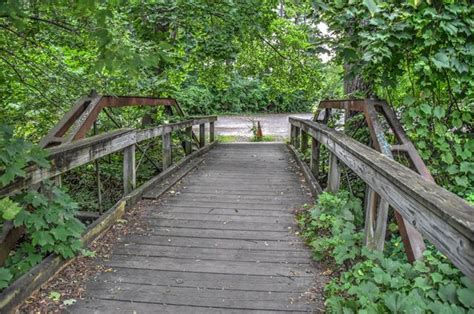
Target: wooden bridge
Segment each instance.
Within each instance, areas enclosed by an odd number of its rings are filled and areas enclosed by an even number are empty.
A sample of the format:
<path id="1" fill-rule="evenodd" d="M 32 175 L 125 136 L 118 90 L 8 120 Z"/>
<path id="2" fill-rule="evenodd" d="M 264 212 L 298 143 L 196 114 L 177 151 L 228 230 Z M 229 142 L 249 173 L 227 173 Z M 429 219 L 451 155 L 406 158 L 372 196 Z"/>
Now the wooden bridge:
<path id="1" fill-rule="evenodd" d="M 100 135 L 84 138 L 100 110 L 107 105 L 127 103 L 107 98 L 82 100 L 90 105 L 79 105 L 43 144 L 48 147 L 53 167 L 49 169 L 29 168 L 27 177 L 0 190 L 0 195 L 9 195 L 116 152 L 123 152 L 123 198 L 90 225 L 83 237 L 85 244 L 90 242 L 121 218 L 128 207 L 143 206 L 147 231 L 122 238 L 104 264 L 113 271 L 101 273 L 87 283 L 88 296 L 71 307 L 70 311 L 80 313 L 103 312 L 129 313 L 168 312 L 172 313 L 255 312 L 310 312 L 320 310 L 322 292 L 310 293 L 316 282 L 325 280 L 321 270 L 311 262 L 311 254 L 296 234 L 294 212 L 310 202 L 325 188 L 333 192 L 338 191 L 343 164 L 367 184 L 365 211 L 366 246 L 382 251 L 386 230 L 387 212 L 390 206 L 396 209 L 396 214 L 409 259 L 419 259 L 424 248 L 423 238 L 428 240 L 447 256 L 467 277 L 474 278 L 474 209 L 461 199 L 432 182 L 427 170 L 390 110 L 381 102 L 367 101 L 338 101 L 322 103 L 319 108 L 325 109 L 320 122 L 290 118 L 290 144 L 276 143 L 218 144 L 214 139 L 214 123 L 217 117 L 198 117 L 171 124 L 141 130 L 123 129 Z M 0 294 L 0 310 L 5 313 L 12 310 L 67 263 L 59 257 L 51 256 L 15 282 Z M 325 125 L 330 110 L 362 111 L 371 132 L 375 150 Z M 143 141 L 160 138 L 162 147 L 161 173 L 137 188 L 136 182 L 137 166 L 135 151 Z M 388 144 L 376 113 L 381 113 L 388 119 L 399 144 Z M 413 164 L 413 171 L 392 159 L 393 151 L 406 152 Z M 11 246 L 11 240 L 17 232 L 13 227 L 2 243 L 4 250 Z M 184 135 L 181 145 L 173 146 L 172 133 Z M 173 163 L 175 149 L 183 149 L 185 158 Z M 326 161 L 329 165 L 326 182 L 322 182 L 320 173 Z M 299 151 L 312 151 L 307 165 Z M 328 160 L 321 159 L 322 147 L 328 151 Z M 80 122 L 66 126 L 74 115 Z M 199 136 L 193 136 L 193 126 L 199 126 Z M 148 104 L 161 104 L 157 101 L 147 100 Z"/>

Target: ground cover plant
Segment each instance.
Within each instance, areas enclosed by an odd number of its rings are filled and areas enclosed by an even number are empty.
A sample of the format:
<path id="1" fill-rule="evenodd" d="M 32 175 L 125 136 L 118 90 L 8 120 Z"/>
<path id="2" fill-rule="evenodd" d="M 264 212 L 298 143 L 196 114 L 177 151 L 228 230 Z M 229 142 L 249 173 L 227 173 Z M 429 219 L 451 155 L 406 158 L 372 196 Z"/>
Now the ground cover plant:
<path id="1" fill-rule="evenodd" d="M 327 311 L 331 313 L 470 313 L 474 310 L 474 283 L 453 266 L 446 257 L 430 244 L 424 254 L 424 259 L 411 264 L 407 261 L 402 242 L 397 232 L 397 227 L 393 222 L 390 226 L 390 235 L 384 253 L 371 251 L 363 247 L 363 215 L 361 201 L 345 191 L 336 194 L 324 193 L 320 195 L 315 205 L 300 213 L 298 218 L 301 234 L 312 250 L 314 259 L 326 263 L 335 273 L 335 277 L 325 288 Z"/>

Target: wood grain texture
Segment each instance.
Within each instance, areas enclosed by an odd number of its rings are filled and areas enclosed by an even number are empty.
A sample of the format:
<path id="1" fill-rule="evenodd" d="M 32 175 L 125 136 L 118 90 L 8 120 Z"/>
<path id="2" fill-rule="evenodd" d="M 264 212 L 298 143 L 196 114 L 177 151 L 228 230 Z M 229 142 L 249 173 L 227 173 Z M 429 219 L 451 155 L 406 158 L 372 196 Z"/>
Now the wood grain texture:
<path id="1" fill-rule="evenodd" d="M 156 198 L 153 190 L 147 193 L 147 200 L 142 201 L 148 227 L 146 232 L 124 237 L 104 265 L 113 270 L 100 275 L 88 284 L 88 297 L 71 308 L 72 312 L 80 313 L 93 311 L 104 312 L 177 312 L 181 313 L 246 312 L 313 312 L 316 306 L 301 296 L 311 288 L 319 273 L 312 265 L 310 252 L 295 233 L 297 229 L 294 218 L 293 210 L 310 201 L 304 181 L 284 144 L 220 144 L 206 155 L 205 160 L 162 197 Z"/>

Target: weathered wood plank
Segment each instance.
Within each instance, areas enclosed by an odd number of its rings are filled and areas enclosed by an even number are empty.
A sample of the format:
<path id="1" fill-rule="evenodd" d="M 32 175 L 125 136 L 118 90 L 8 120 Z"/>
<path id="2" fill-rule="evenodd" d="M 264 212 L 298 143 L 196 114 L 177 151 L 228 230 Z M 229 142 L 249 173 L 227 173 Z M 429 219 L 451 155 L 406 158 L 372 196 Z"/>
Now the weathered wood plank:
<path id="1" fill-rule="evenodd" d="M 200 124 L 199 127 L 199 141 L 200 147 L 203 147 L 205 144 L 205 124 Z"/>
<path id="2" fill-rule="evenodd" d="M 216 260 L 188 259 L 173 258 L 163 257 L 123 255 L 113 255 L 110 259 L 104 263 L 106 267 L 124 267 L 136 269 L 164 270 L 175 271 L 186 271 L 210 273 L 233 274 L 263 275 L 270 276 L 277 273 L 284 276 L 299 277 L 312 277 L 311 268 L 307 263 L 301 265 L 297 264 L 284 264 L 250 261 L 252 262 L 242 261 L 227 261 L 224 263 Z"/>
<path id="3" fill-rule="evenodd" d="M 215 124 L 214 122 L 210 122 L 209 127 L 209 131 L 210 137 L 209 137 L 210 142 L 214 142 L 215 140 Z"/>
<path id="4" fill-rule="evenodd" d="M 171 133 L 166 133 L 162 134 L 162 159 L 163 169 L 166 169 L 171 166 L 172 162 L 172 152 L 171 137 Z"/>
<path id="5" fill-rule="evenodd" d="M 124 153 L 123 162 L 123 179 L 124 195 L 129 193 L 136 188 L 136 170 L 135 149 L 135 145 L 132 145 L 125 148 L 123 152 Z"/>
<path id="6" fill-rule="evenodd" d="M 122 282 L 144 284 L 148 283 L 156 285 L 171 286 L 197 287 L 230 290 L 247 290 L 273 292 L 279 291 L 286 292 L 293 292 L 297 293 L 306 289 L 312 282 L 313 278 L 309 277 L 290 277 L 279 275 L 272 276 L 224 274 L 170 271 L 166 271 L 139 269 L 133 269 L 117 267 L 115 272 L 108 272 L 100 275 L 102 280 L 109 282 Z"/>
<path id="7" fill-rule="evenodd" d="M 96 298 L 111 300 L 123 300 L 164 304 L 212 307 L 217 307 L 221 309 L 238 309 L 261 310 L 311 311 L 311 306 L 302 302 L 290 303 L 290 298 L 297 298 L 299 294 L 282 292 L 275 293 L 248 291 L 241 291 L 237 294 L 235 291 L 223 289 L 219 290 L 215 289 L 201 289 L 181 287 L 171 287 L 153 286 L 119 283 L 102 283 L 105 289 L 91 285 L 90 289 Z M 157 301 L 157 293 L 161 297 Z"/>
<path id="8" fill-rule="evenodd" d="M 149 225 L 166 228 L 175 227 L 183 227 L 196 228 L 209 229 L 232 230 L 264 231 L 276 231 L 285 232 L 289 230 L 296 230 L 297 227 L 294 222 L 287 222 L 276 225 L 273 223 L 238 222 L 234 221 L 227 222 L 226 224 L 221 223 L 217 223 L 213 221 L 185 219 L 175 219 L 177 218 L 170 219 L 156 218 L 148 217 Z"/>
<path id="9" fill-rule="evenodd" d="M 337 158 L 334 153 L 330 153 L 329 162 L 329 168 L 328 181 L 327 190 L 330 192 L 335 193 L 339 191 L 340 181 L 341 171 L 338 159 Z"/>

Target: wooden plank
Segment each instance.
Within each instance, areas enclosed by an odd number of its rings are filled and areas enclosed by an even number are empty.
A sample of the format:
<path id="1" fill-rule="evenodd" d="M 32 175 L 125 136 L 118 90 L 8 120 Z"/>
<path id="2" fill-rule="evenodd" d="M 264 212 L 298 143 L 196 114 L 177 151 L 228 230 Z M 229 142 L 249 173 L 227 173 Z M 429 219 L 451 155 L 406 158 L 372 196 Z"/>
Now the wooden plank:
<path id="1" fill-rule="evenodd" d="M 288 241 L 293 239 L 294 234 L 290 232 L 264 231 L 231 230 L 215 229 L 210 228 L 206 229 L 197 228 L 158 228 L 148 234 L 152 235 L 163 236 L 184 237 L 207 238 L 230 239 L 265 241 L 269 239 L 283 241 Z"/>
<path id="2" fill-rule="evenodd" d="M 199 220 L 218 221 L 222 223 L 228 223 L 232 221 L 241 222 L 270 222 L 278 224 L 287 220 L 286 219 L 273 216 L 271 217 L 264 215 L 245 216 L 241 215 L 214 215 L 212 214 L 204 215 L 197 213 L 172 213 L 160 212 L 158 213 L 149 213 L 150 217 L 159 217 L 171 219 L 173 218 L 180 219 L 186 218 L 190 219 Z"/>
<path id="3" fill-rule="evenodd" d="M 168 287 L 130 284 L 122 283 L 102 283 L 105 288 L 92 286 L 89 288 L 92 294 L 97 298 L 109 300 L 123 300 L 163 304 L 209 307 L 217 307 L 223 309 L 273 310 L 298 311 L 311 311 L 311 307 L 303 302 L 296 302 L 290 305 L 290 298 L 297 298 L 299 294 L 291 293 L 275 293 L 248 291 L 240 291 L 237 295 L 235 292 L 224 289 L 202 289 L 179 287 Z M 157 294 L 161 297 L 157 301 Z"/>
<path id="4" fill-rule="evenodd" d="M 303 130 L 301 130 L 301 140 L 300 151 L 304 153 L 307 150 L 308 146 L 308 134 Z"/>
<path id="5" fill-rule="evenodd" d="M 193 138 L 192 127 L 187 127 L 185 131 L 186 140 L 185 141 L 185 154 L 188 155 L 192 153 L 192 144 Z"/>
<path id="6" fill-rule="evenodd" d="M 236 249 L 254 249 L 276 251 L 301 251 L 306 249 L 305 245 L 300 242 L 292 242 L 267 239 L 268 240 L 250 240 L 230 239 L 208 238 L 201 238 L 199 239 L 191 237 L 155 236 L 152 235 L 142 236 L 133 235 L 128 237 L 126 243 L 124 244 L 131 245 L 135 243 L 140 244 L 172 246 L 192 247 L 199 248 L 213 248 Z"/>
<path id="7" fill-rule="evenodd" d="M 214 215 L 229 216 L 233 217 L 237 215 L 241 217 L 245 216 L 250 217 L 281 217 L 283 218 L 288 217 L 292 217 L 295 215 L 290 212 L 286 210 L 275 210 L 267 209 L 265 210 L 233 208 L 203 207 L 195 206 L 197 207 L 188 206 L 186 207 L 178 205 L 172 206 L 167 206 L 162 209 L 161 213 L 174 214 L 200 214 L 204 216 Z"/>
<path id="8" fill-rule="evenodd" d="M 293 196 L 289 196 L 284 198 L 278 195 L 272 196 L 263 196 L 253 195 L 247 196 L 242 194 L 240 195 L 225 195 L 214 193 L 192 193 L 181 190 L 177 196 L 176 194 L 170 195 L 170 200 L 173 200 L 174 198 L 178 198 L 182 201 L 189 202 L 195 202 L 208 201 L 210 197 L 218 203 L 231 204 L 239 203 L 237 204 L 248 204 L 271 205 L 294 204 L 301 204 L 301 195 Z"/>
<path id="9" fill-rule="evenodd" d="M 297 227 L 294 221 L 288 222 L 283 222 L 278 225 L 271 223 L 242 222 L 230 221 L 225 224 L 213 221 L 202 220 L 182 219 L 178 219 L 174 218 L 172 219 L 154 218 L 150 217 L 148 219 L 150 226 L 169 228 L 187 227 L 192 228 L 212 229 L 229 230 L 238 230 L 261 231 L 275 231 L 286 232 L 289 230 L 297 230 Z"/>
<path id="10" fill-rule="evenodd" d="M 101 279 L 107 282 L 121 282 L 141 284 L 140 283 L 166 286 L 211 288 L 229 290 L 245 290 L 273 292 L 281 291 L 284 292 L 298 292 L 303 291 L 312 284 L 313 278 L 309 277 L 290 277 L 279 275 L 270 276 L 254 275 L 247 275 L 208 273 L 151 270 L 143 269 L 131 269 L 123 267 L 116 267 L 114 272 L 109 272 L 101 274 Z"/>
<path id="11" fill-rule="evenodd" d="M 311 264 L 311 255 L 309 252 L 299 251 L 294 252 L 290 251 L 267 251 L 251 250 L 231 249 L 209 248 L 169 247 L 171 246 L 147 245 L 136 244 L 132 246 L 121 246 L 114 251 L 114 255 L 132 255 L 148 257 L 150 256 L 197 260 L 214 260 L 223 262 L 228 261 L 262 262 L 286 264 Z"/>
<path id="12" fill-rule="evenodd" d="M 92 303 L 88 303 L 80 306 L 75 305 L 68 309 L 68 312 L 73 313 L 103 313 L 112 312 L 116 314 L 128 314 L 132 313 L 149 314 L 161 313 L 164 314 L 172 314 L 176 313 L 185 314 L 215 314 L 222 313 L 223 309 L 222 307 L 197 306 L 181 305 L 161 304 L 150 302 L 142 302 L 122 300 L 98 299 L 94 299 Z M 225 309 L 235 314 L 250 313 L 254 313 L 254 310 L 248 310 L 232 308 Z M 259 310 L 258 313 L 273 313 L 276 311 L 267 311 Z"/>
<path id="13" fill-rule="evenodd" d="M 288 202 L 282 199 L 272 204 L 268 202 L 260 202 L 256 201 L 252 202 L 238 201 L 234 201 L 228 202 L 216 200 L 214 201 L 207 199 L 202 200 L 194 199 L 184 200 L 186 199 L 177 198 L 175 199 L 169 199 L 163 200 L 164 206 L 200 208 L 216 208 L 229 209 L 256 210 L 260 210 L 275 211 L 279 213 L 283 211 L 289 212 L 294 209 L 293 206 L 301 206 L 301 199 L 297 201 L 292 202 Z"/>
<path id="14" fill-rule="evenodd" d="M 470 278 L 474 278 L 474 208 L 456 195 L 425 179 L 418 174 L 370 148 L 346 136 L 323 125 L 298 119 L 290 118 L 290 122 L 299 126 L 304 129 L 324 145 L 369 185 L 376 192 L 393 206 L 398 208 L 403 217 L 413 224 L 416 228 L 442 252 L 465 274 Z"/>
<path id="15" fill-rule="evenodd" d="M 199 124 L 199 143 L 200 147 L 203 147 L 205 144 L 205 124 Z"/>
<path id="16" fill-rule="evenodd" d="M 329 167 L 328 180 L 327 191 L 332 193 L 336 193 L 339 192 L 341 171 L 338 159 L 337 158 L 334 153 L 330 153 L 329 160 Z"/>
<path id="17" fill-rule="evenodd" d="M 210 138 L 210 142 L 214 142 L 215 140 L 215 124 L 214 122 L 210 122 L 209 127 Z"/>
<path id="18" fill-rule="evenodd" d="M 315 178 L 319 177 L 319 161 L 320 149 L 320 145 L 318 141 L 312 137 L 311 138 L 311 149 L 310 168 Z"/>
<path id="19" fill-rule="evenodd" d="M 312 277 L 310 265 L 304 264 L 284 264 L 250 261 L 252 262 L 240 261 L 226 261 L 226 263 L 214 260 L 190 259 L 186 259 L 162 257 L 123 255 L 113 255 L 109 260 L 104 263 L 106 267 L 125 267 L 135 269 L 165 270 L 174 271 L 186 271 L 210 273 L 233 274 L 264 275 L 270 276 L 276 273 L 286 276 L 297 277 Z"/>
<path id="20" fill-rule="evenodd" d="M 124 195 L 129 193 L 136 188 L 136 172 L 135 149 L 135 145 L 132 145 L 125 148 L 123 154 L 124 152 L 123 163 L 123 179 Z"/>
<path id="21" fill-rule="evenodd" d="M 172 162 L 172 154 L 171 137 L 171 133 L 163 133 L 162 136 L 162 159 L 163 169 L 166 169 L 171 166 Z"/>

